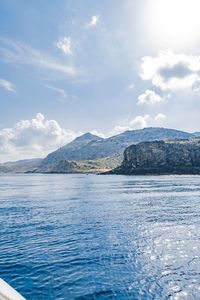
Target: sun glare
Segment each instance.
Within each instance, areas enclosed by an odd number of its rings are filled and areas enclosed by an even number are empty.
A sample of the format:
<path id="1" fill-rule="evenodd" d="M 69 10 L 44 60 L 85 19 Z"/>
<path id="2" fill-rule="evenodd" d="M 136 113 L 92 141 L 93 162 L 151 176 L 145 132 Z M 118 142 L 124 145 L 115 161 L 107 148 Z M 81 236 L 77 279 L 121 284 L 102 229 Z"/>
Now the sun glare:
<path id="1" fill-rule="evenodd" d="M 185 47 L 194 45 L 198 41 L 200 37 L 200 19 L 199 15 L 200 9 L 200 0 L 149 0 L 148 3 L 146 13 L 146 21 L 150 19 L 150 23 L 148 27 L 151 32 L 156 40 L 161 46 L 176 47 Z"/>

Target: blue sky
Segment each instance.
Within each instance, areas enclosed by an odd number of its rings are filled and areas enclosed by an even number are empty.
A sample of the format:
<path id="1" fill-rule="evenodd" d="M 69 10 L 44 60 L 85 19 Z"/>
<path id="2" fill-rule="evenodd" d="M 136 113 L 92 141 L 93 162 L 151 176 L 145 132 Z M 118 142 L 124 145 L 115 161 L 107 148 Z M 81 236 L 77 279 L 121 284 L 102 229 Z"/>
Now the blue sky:
<path id="1" fill-rule="evenodd" d="M 22 0 L 0 0 L 0 147 L 1 161 L 43 156 L 82 133 L 89 131 L 107 136 L 119 133 L 127 129 L 135 129 L 151 126 L 160 126 L 200 132 L 199 118 L 200 100 L 200 60 L 199 56 L 200 32 L 200 22 L 197 12 L 200 7 L 199 0 L 109 0 L 94 1 L 90 0 L 36 0 L 32 1 Z"/>

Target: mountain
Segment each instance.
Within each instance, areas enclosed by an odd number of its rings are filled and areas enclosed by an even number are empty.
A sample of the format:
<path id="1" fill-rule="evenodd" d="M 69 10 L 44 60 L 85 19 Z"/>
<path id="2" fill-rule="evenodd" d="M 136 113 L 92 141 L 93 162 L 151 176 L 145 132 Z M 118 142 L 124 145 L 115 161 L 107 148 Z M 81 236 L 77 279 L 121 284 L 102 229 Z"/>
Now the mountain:
<path id="1" fill-rule="evenodd" d="M 29 159 L 25 160 L 21 160 L 13 162 L 8 162 L 0 164 L 0 173 L 21 173 L 32 172 L 36 170 L 38 168 L 42 161 L 42 159 Z"/>
<path id="2" fill-rule="evenodd" d="M 90 154 L 88 152 L 88 147 L 89 145 L 89 149 L 93 144 L 95 145 L 102 142 L 103 140 L 102 138 L 97 136 L 90 133 L 86 133 L 69 143 L 55 151 L 51 153 L 43 160 L 41 164 L 37 170 L 39 172 L 50 172 L 59 161 L 67 160 L 68 161 L 78 161 L 92 159 Z"/>
<path id="3" fill-rule="evenodd" d="M 134 145 L 129 146 L 124 152 L 124 157 L 123 161 L 121 165 L 115 169 L 109 172 L 109 174 L 137 175 L 153 175 L 176 174 L 200 174 L 200 140 L 194 140 L 166 142 L 162 141 L 144 142 Z"/>
<path id="4" fill-rule="evenodd" d="M 123 151 L 130 145 L 146 141 L 173 140 L 183 140 L 197 138 L 200 134 L 197 132 L 193 134 L 178 130 L 154 127 L 150 128 L 146 128 L 138 130 L 127 131 L 112 137 L 104 139 L 98 136 L 88 133 L 82 135 L 66 145 L 51 153 L 44 159 L 21 160 L 21 161 L 0 164 L 0 172 L 24 173 L 28 172 L 55 173 L 86 173 L 95 172 L 97 173 L 103 170 L 108 171 L 120 165 L 123 158 Z"/>
<path id="5" fill-rule="evenodd" d="M 37 169 L 37 172 L 50 172 L 59 161 L 67 160 L 68 161 L 77 161 L 94 160 L 101 159 L 109 157 L 118 156 L 122 156 L 124 149 L 132 144 L 136 144 L 145 141 L 165 140 L 184 139 L 189 139 L 193 137 L 193 135 L 189 133 L 173 129 L 159 128 L 146 128 L 138 130 L 127 131 L 118 135 L 108 138 L 104 139 L 90 133 L 87 133 L 75 139 L 75 140 L 59 149 L 51 153 L 45 158 Z"/>

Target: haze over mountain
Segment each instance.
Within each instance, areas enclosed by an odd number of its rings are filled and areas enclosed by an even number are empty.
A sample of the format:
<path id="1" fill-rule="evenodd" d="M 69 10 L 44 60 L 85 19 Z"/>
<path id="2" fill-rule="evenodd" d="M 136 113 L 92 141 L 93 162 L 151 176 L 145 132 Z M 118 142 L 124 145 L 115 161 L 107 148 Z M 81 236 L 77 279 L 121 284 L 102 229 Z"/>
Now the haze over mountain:
<path id="1" fill-rule="evenodd" d="M 28 159 L 24 160 L 20 160 L 15 162 L 8 162 L 0 164 L 0 173 L 22 173 L 31 172 L 35 170 L 40 164 L 42 161 L 42 159 Z"/>

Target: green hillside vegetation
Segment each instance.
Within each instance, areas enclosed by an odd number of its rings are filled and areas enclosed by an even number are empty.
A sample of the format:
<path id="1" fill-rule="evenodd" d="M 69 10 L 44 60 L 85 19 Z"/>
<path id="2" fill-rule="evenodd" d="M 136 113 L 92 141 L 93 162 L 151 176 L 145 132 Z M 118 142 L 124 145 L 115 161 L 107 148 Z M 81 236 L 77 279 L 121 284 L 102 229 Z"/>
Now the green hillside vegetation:
<path id="1" fill-rule="evenodd" d="M 76 162 L 77 166 L 77 172 L 86 173 L 97 173 L 109 171 L 117 167 L 121 164 L 123 158 L 122 155 L 116 155 L 116 156 L 104 158 L 92 161 L 91 160 L 85 161 L 78 161 Z"/>

